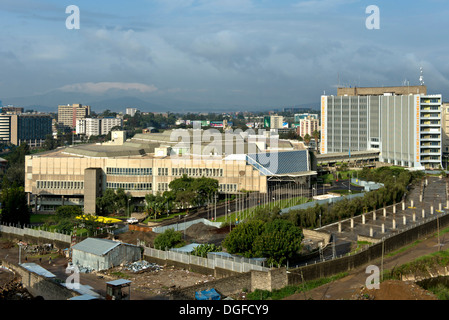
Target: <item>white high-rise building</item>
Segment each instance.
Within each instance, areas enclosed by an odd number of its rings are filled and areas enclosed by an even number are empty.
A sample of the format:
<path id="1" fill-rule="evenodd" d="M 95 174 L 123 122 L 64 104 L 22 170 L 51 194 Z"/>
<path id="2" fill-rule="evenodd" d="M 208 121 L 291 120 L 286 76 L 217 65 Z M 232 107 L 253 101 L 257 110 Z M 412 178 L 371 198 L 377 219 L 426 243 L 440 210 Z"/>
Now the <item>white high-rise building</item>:
<path id="1" fill-rule="evenodd" d="M 138 110 L 136 109 L 138 108 L 126 108 L 126 114 L 131 116 L 132 118 Z"/>
<path id="2" fill-rule="evenodd" d="M 113 127 L 119 126 L 121 127 L 123 123 L 123 120 L 119 118 L 85 118 L 77 120 L 76 129 L 76 134 L 84 134 L 87 136 L 105 135 L 109 133 Z"/>
<path id="3" fill-rule="evenodd" d="M 429 95 L 421 93 L 417 94 L 399 95 L 386 93 L 382 95 L 326 96 L 321 96 L 321 153 L 346 153 L 376 149 L 380 151 L 380 161 L 398 165 L 419 168 L 438 169 L 442 164 L 442 95 Z"/>

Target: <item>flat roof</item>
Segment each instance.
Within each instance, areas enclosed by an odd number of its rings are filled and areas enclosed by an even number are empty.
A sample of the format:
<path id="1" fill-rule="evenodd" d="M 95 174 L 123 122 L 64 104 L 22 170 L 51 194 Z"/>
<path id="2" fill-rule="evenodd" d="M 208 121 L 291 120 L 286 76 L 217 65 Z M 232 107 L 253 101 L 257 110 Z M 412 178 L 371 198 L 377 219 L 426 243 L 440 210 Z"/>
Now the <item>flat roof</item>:
<path id="1" fill-rule="evenodd" d="M 116 280 L 111 281 L 105 283 L 108 284 L 115 286 L 118 286 L 128 284 L 132 282 L 132 281 L 124 279 L 118 279 Z"/>

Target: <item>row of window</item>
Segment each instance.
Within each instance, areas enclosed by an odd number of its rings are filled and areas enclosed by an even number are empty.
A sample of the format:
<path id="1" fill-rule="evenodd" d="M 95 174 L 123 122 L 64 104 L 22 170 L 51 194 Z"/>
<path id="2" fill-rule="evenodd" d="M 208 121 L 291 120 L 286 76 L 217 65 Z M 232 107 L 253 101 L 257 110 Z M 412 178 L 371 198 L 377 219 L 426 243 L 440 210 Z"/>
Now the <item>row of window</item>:
<path id="1" fill-rule="evenodd" d="M 200 176 L 211 177 L 223 177 L 223 169 L 207 168 L 172 168 L 172 176 L 181 176 L 185 174 L 189 176 L 195 176 L 202 177 Z"/>
<path id="2" fill-rule="evenodd" d="M 84 187 L 84 182 L 82 181 L 37 181 L 37 188 L 40 189 L 83 189 Z"/>
<path id="3" fill-rule="evenodd" d="M 169 189 L 169 183 L 158 183 L 158 191 L 168 191 Z"/>
<path id="4" fill-rule="evenodd" d="M 222 192 L 237 192 L 237 184 L 219 184 L 219 191 Z"/>
<path id="5" fill-rule="evenodd" d="M 84 181 L 37 181 L 37 189 L 84 189 Z M 115 182 L 107 182 L 106 187 L 109 189 L 118 189 L 120 188 L 126 190 L 143 191 L 152 190 L 152 183 L 137 183 Z M 219 192 L 237 192 L 237 184 L 219 184 Z M 158 183 L 158 191 L 169 191 L 169 183 Z"/>
<path id="6" fill-rule="evenodd" d="M 116 189 L 133 190 L 137 191 L 152 190 L 152 183 L 134 183 L 116 182 L 107 182 L 106 186 L 108 190 L 109 189 Z"/>
<path id="7" fill-rule="evenodd" d="M 106 168 L 106 173 L 109 175 L 140 175 L 138 176 L 147 175 L 152 175 L 152 168 L 123 168 L 110 167 Z"/>
<path id="8" fill-rule="evenodd" d="M 223 169 L 207 168 L 171 168 L 171 176 L 180 176 L 185 175 L 202 177 L 200 176 L 213 177 L 223 177 Z M 144 176 L 153 174 L 152 168 L 123 168 L 108 167 L 106 170 L 106 174 L 111 175 L 133 175 Z M 157 168 L 157 172 L 158 176 L 169 176 L 169 168 Z"/>

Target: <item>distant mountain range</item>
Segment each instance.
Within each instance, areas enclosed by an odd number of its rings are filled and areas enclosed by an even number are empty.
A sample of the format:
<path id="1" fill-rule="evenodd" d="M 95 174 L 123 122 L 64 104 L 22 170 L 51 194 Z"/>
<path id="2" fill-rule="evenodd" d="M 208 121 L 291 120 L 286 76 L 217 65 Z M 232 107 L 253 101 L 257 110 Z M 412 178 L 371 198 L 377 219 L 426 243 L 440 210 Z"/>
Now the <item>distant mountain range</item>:
<path id="1" fill-rule="evenodd" d="M 126 108 L 132 107 L 145 112 L 164 112 L 185 113 L 190 112 L 194 113 L 201 112 L 224 112 L 247 111 L 266 111 L 275 110 L 282 111 L 283 108 L 298 108 L 319 109 L 319 103 L 311 103 L 300 105 L 280 107 L 266 106 L 254 106 L 220 105 L 216 103 L 211 103 L 184 101 L 161 97 L 141 97 L 125 95 L 120 95 L 113 93 L 106 95 L 99 95 L 70 92 L 53 91 L 45 94 L 31 96 L 0 99 L 4 105 L 11 105 L 24 108 L 26 110 L 33 110 L 43 112 L 57 112 L 58 105 L 78 103 L 91 106 L 93 111 L 99 113 L 107 109 L 116 112 L 125 112 Z"/>

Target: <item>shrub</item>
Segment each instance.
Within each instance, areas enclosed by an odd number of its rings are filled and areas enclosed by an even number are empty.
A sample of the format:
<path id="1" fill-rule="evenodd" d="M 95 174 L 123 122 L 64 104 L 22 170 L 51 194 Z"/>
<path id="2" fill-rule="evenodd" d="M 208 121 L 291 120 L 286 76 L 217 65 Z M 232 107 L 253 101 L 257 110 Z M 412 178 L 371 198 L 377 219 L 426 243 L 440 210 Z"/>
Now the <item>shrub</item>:
<path id="1" fill-rule="evenodd" d="M 176 231 L 172 228 L 171 228 L 158 235 L 154 240 L 154 247 L 158 249 L 164 250 L 176 247 L 183 246 L 184 242 L 182 238 L 182 233 Z"/>

